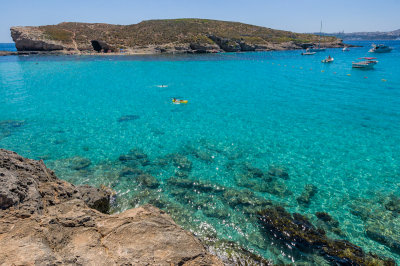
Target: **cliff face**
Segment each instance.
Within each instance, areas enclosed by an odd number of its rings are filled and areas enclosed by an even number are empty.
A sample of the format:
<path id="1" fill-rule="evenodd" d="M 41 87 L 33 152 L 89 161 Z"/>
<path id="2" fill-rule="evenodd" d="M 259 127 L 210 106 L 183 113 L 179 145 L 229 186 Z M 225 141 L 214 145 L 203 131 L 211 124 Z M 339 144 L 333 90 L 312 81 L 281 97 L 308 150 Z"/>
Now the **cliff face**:
<path id="1" fill-rule="evenodd" d="M 49 51 L 69 49 L 66 45 L 59 41 L 49 40 L 43 36 L 42 32 L 36 28 L 32 27 L 11 27 L 11 35 L 15 43 L 16 47 L 18 51 Z"/>
<path id="2" fill-rule="evenodd" d="M 124 53 L 182 53 L 186 52 L 191 53 L 218 52 L 222 51 L 229 52 L 267 50 L 300 49 L 319 42 L 319 36 L 311 34 L 301 34 L 245 24 L 241 23 L 199 19 L 174 19 L 170 20 L 152 20 L 130 25 L 118 25 L 94 23 L 77 23 L 69 22 L 53 25 L 34 27 L 11 27 L 11 35 L 16 44 L 18 51 L 61 51 L 74 53 L 91 52 L 118 52 L 122 49 Z M 342 41 L 334 37 L 323 37 L 322 42 L 322 47 L 343 47 Z"/>
<path id="3" fill-rule="evenodd" d="M 54 265 L 58 264 L 91 265 L 223 265 L 216 257 L 207 253 L 201 243 L 190 233 L 185 231 L 175 224 L 169 216 L 162 211 L 149 205 L 129 210 L 119 214 L 111 215 L 106 214 L 109 208 L 110 192 L 87 186 L 75 186 L 57 178 L 51 170 L 47 169 L 43 162 L 26 159 L 13 152 L 0 149 L 0 265 Z"/>

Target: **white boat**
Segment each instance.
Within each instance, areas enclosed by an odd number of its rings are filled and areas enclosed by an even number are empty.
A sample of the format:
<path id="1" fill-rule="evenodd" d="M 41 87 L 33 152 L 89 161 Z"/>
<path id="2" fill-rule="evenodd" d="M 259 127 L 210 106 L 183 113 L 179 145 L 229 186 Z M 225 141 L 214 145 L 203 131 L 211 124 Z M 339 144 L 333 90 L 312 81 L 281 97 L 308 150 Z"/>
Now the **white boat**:
<path id="1" fill-rule="evenodd" d="M 302 52 L 301 55 L 313 55 L 317 53 L 315 52 L 309 52 L 307 49 L 306 52 Z"/>
<path id="2" fill-rule="evenodd" d="M 377 58 L 369 57 L 358 58 L 360 59 L 364 59 L 364 61 L 357 62 L 353 62 L 352 65 L 353 68 L 362 69 L 371 69 L 379 62 L 375 60 L 373 60 Z"/>
<path id="3" fill-rule="evenodd" d="M 326 48 L 322 48 L 318 47 L 314 48 L 316 47 L 312 47 L 308 48 L 310 52 L 322 52 L 326 50 Z"/>
<path id="4" fill-rule="evenodd" d="M 322 60 L 322 63 L 330 63 L 334 61 L 334 58 L 329 56 L 330 57 L 325 58 L 327 59 Z"/>
<path id="5" fill-rule="evenodd" d="M 349 51 L 351 50 L 347 47 L 345 47 L 341 50 L 344 51 Z"/>
<path id="6" fill-rule="evenodd" d="M 372 44 L 373 48 L 369 50 L 369 52 L 380 53 L 387 53 L 392 51 L 392 48 L 383 44 L 377 44 L 379 45 Z"/>

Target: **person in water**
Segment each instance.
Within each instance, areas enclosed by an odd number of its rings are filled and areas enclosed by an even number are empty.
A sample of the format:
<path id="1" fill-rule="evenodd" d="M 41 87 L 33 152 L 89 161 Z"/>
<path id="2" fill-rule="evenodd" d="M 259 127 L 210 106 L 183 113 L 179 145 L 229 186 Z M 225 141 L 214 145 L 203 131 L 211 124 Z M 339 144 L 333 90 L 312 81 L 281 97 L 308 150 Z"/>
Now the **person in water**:
<path id="1" fill-rule="evenodd" d="M 330 54 L 328 57 L 329 61 L 331 58 Z"/>

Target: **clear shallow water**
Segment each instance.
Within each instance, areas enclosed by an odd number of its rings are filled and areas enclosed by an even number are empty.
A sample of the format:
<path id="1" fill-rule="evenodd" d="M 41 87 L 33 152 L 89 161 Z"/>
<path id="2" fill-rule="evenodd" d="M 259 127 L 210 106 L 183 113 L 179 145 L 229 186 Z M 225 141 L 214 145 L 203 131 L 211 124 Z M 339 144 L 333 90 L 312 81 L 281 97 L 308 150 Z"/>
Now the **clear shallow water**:
<path id="1" fill-rule="evenodd" d="M 359 57 L 372 55 L 367 53 L 369 47 L 353 48 L 347 53 L 335 48 L 313 56 L 300 56 L 300 51 L 242 53 L 208 55 L 146 56 L 125 57 L 117 56 L 50 56 L 0 57 L 0 120 L 23 120 L 25 124 L 19 127 L 4 126 L 0 134 L 0 147 L 10 149 L 30 158 L 42 158 L 60 177 L 77 184 L 108 185 L 118 192 L 115 210 L 122 210 L 148 201 L 170 212 L 181 225 L 201 236 L 233 240 L 252 251 L 276 262 L 305 261 L 308 256 L 292 258 L 290 253 L 270 244 L 252 216 L 241 207 L 231 203 L 232 195 L 214 190 L 190 187 L 171 181 L 170 177 L 180 175 L 187 179 L 241 191 L 244 197 L 250 197 L 242 190 L 254 181 L 259 185 L 263 182 L 246 176 L 249 163 L 265 172 L 272 166 L 286 169 L 289 174 L 288 180 L 278 178 L 274 184 L 275 190 L 266 192 L 258 186 L 249 188 L 259 197 L 281 203 L 290 211 L 306 214 L 316 224 L 315 211 L 326 211 L 339 221 L 341 234 L 328 233 L 331 237 L 347 239 L 369 251 L 373 251 L 400 261 L 400 256 L 387 247 L 372 240 L 365 233 L 366 221 L 355 215 L 355 205 L 373 208 L 390 218 L 390 222 L 399 223 L 397 216 L 383 207 L 386 199 L 400 195 L 400 65 L 400 42 L 389 42 L 396 49 L 391 53 L 377 55 L 379 62 L 373 71 L 351 70 L 351 62 Z M 135 147 L 148 156 L 150 165 L 139 166 L 121 162 L 118 158 Z M 127 167 L 140 169 L 154 175 L 159 186 L 145 185 L 126 171 L 121 173 Z M 308 206 L 297 202 L 306 184 L 313 184 L 318 190 Z M 70 168 L 71 158 L 77 156 L 91 159 L 91 166 L 79 171 Z M 171 105 L 171 96 L 189 100 L 187 105 Z M 174 165 L 180 162 L 189 167 L 186 157 L 192 164 L 190 171 L 182 171 Z M 336 59 L 333 64 L 322 64 L 321 60 L 329 54 Z M 118 122 L 119 117 L 134 114 L 136 119 Z"/>

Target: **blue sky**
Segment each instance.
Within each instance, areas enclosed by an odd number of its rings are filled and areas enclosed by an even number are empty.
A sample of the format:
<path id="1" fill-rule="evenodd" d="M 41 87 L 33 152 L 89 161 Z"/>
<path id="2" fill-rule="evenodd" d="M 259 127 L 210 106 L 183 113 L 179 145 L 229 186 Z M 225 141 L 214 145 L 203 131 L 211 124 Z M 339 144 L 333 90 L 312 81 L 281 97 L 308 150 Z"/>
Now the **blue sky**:
<path id="1" fill-rule="evenodd" d="M 181 0 L 72 0 L 0 0 L 0 42 L 12 42 L 9 30 L 10 26 L 21 25 L 42 25 L 55 24 L 66 21 L 83 22 L 98 22 L 118 24 L 134 24 L 146 19 L 177 18 L 204 18 L 243 22 L 278 29 L 288 30 L 298 32 L 319 32 L 320 21 L 323 20 L 323 32 L 336 32 L 344 30 L 345 32 L 364 31 L 387 31 L 400 29 L 400 0 L 338 0 L 332 1 L 318 0 L 230 0 L 203 0 L 199 1 Z"/>

